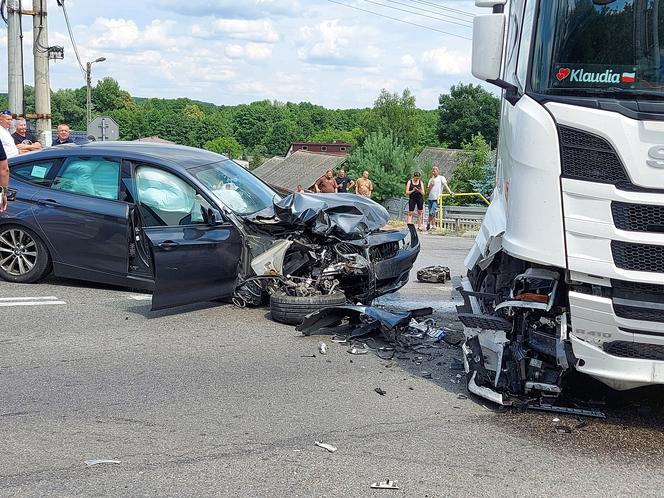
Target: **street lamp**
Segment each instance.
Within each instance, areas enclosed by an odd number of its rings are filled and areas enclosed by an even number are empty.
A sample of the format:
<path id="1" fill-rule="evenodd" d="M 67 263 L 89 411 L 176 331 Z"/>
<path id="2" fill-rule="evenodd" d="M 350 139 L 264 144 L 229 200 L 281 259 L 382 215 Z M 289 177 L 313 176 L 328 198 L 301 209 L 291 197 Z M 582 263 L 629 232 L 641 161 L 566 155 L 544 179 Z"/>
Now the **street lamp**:
<path id="1" fill-rule="evenodd" d="M 91 98 L 91 67 L 93 63 L 103 62 L 107 59 L 105 57 L 101 57 L 93 61 L 86 63 L 86 117 L 87 119 L 86 124 L 89 125 L 92 119 L 91 116 L 92 107 Z"/>

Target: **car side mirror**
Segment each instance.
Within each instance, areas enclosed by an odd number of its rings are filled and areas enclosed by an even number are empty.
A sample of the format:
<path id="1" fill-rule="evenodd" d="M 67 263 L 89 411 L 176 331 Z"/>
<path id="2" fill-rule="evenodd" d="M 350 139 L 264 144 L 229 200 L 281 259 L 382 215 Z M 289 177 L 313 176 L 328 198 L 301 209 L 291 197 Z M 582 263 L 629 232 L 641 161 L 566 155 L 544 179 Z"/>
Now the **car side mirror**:
<path id="1" fill-rule="evenodd" d="M 209 208 L 207 215 L 208 222 L 211 226 L 220 225 L 226 222 L 221 212 L 215 209 Z"/>

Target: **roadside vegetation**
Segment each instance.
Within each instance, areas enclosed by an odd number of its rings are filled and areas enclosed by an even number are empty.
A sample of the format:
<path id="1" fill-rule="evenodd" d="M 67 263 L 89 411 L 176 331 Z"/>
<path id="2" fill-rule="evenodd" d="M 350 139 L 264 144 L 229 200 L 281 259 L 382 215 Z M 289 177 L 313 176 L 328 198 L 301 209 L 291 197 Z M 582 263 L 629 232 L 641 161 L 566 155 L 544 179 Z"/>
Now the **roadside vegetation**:
<path id="1" fill-rule="evenodd" d="M 457 191 L 479 190 L 486 194 L 492 192 L 495 173 L 491 150 L 497 139 L 499 99 L 478 85 L 460 84 L 452 87 L 450 93 L 440 96 L 438 110 L 424 110 L 416 107 L 416 97 L 407 89 L 395 94 L 382 89 L 372 108 L 356 109 L 329 109 L 306 102 L 295 103 L 264 100 L 235 106 L 222 106 L 180 98 L 176 99 L 134 98 L 112 78 L 103 78 L 92 89 L 93 115 L 109 115 L 119 123 L 121 140 L 129 140 L 156 135 L 163 139 L 180 144 L 203 148 L 250 161 L 250 168 L 258 167 L 266 158 L 286 153 L 291 141 L 326 142 L 342 141 L 354 145 L 347 169 L 353 179 L 367 169 L 375 186 L 375 199 L 380 202 L 390 197 L 402 195 L 404 184 L 416 168 L 421 170 L 426 179 L 430 174 L 432 164 L 417 164 L 416 158 L 425 146 L 463 149 L 461 164 L 450 181 L 450 186 Z M 51 93 L 53 123 L 66 122 L 75 130 L 85 130 L 85 86 L 77 89 L 62 89 Z M 34 89 L 28 86 L 25 91 L 26 113 L 34 112 Z M 7 108 L 7 95 L 0 97 L 0 108 Z"/>

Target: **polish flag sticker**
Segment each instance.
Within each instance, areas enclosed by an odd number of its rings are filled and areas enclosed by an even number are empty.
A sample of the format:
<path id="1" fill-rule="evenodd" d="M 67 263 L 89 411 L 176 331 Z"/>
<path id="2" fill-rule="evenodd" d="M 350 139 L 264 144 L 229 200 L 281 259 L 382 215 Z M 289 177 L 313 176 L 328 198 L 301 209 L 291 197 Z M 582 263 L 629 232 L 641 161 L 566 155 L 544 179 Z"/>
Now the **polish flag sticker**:
<path id="1" fill-rule="evenodd" d="M 621 74 L 621 80 L 620 78 L 621 83 L 633 83 L 637 82 L 636 73 L 634 72 L 629 73 L 625 72 Z"/>

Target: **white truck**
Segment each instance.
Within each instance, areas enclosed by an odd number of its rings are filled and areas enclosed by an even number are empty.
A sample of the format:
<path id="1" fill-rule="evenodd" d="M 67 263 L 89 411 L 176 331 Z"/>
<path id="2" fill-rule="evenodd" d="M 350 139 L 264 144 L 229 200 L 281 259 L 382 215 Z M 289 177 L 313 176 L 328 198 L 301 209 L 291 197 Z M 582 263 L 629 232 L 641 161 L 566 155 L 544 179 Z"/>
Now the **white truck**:
<path id="1" fill-rule="evenodd" d="M 509 0 L 476 0 L 476 5 L 493 9 L 474 19 L 472 70 L 476 77 L 503 88 L 496 186 L 483 226 L 465 262 L 468 272 L 460 287 L 465 303 L 458 311 L 467 337 L 463 349 L 470 391 L 504 405 L 529 397 L 558 397 L 570 372 L 577 371 L 593 377 L 615 389 L 625 390 L 651 384 L 664 384 L 664 0 Z"/>

